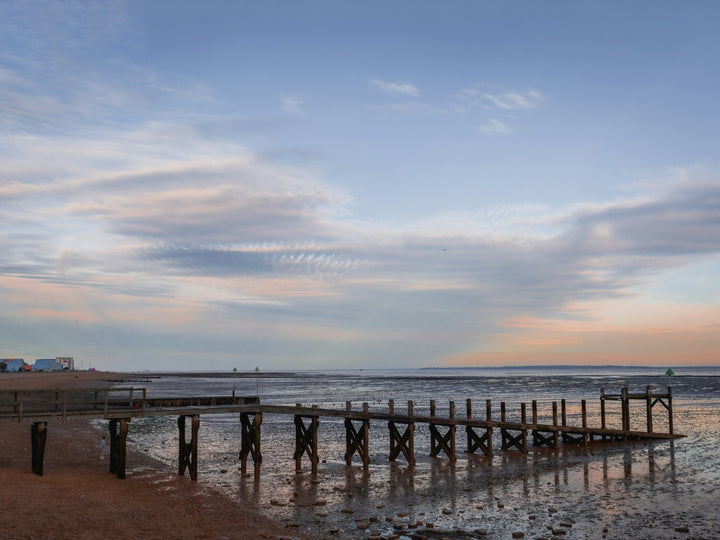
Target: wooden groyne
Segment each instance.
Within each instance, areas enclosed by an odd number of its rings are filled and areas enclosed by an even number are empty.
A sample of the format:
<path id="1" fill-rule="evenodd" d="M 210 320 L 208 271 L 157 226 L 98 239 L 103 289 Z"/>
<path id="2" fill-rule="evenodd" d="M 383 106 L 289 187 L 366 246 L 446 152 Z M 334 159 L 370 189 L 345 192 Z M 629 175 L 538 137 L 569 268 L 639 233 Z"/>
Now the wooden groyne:
<path id="1" fill-rule="evenodd" d="M 386 422 L 389 434 L 389 460 L 394 461 L 401 457 L 411 466 L 415 465 L 415 426 L 427 424 L 430 437 L 430 456 L 457 460 L 457 428 L 464 428 L 466 438 L 465 453 L 492 456 L 494 452 L 493 435 L 500 432 L 500 450 L 527 453 L 530 445 L 537 448 L 557 448 L 561 445 L 586 445 L 594 441 L 616 442 L 620 441 L 674 439 L 684 436 L 673 431 L 672 387 L 664 393 L 653 393 L 649 386 L 644 393 L 630 393 L 626 387 L 618 394 L 600 393 L 600 426 L 589 427 L 586 399 L 580 402 L 580 425 L 570 425 L 566 400 L 553 401 L 551 418 L 540 421 L 537 401 L 531 401 L 529 418 L 526 403 L 520 403 L 520 421 L 509 421 L 505 402 L 500 402 L 499 418 L 494 417 L 492 400 L 485 400 L 483 418 L 474 417 L 472 400 L 466 399 L 464 415 L 457 415 L 454 401 L 448 402 L 448 416 L 437 416 L 435 399 L 430 401 L 429 415 L 415 415 L 414 401 L 408 401 L 406 410 L 396 411 L 394 400 L 389 400 L 387 412 L 370 410 L 367 402 L 358 411 L 348 400 L 344 410 L 298 405 L 293 406 L 261 404 L 257 397 L 235 397 L 147 398 L 145 388 L 111 388 L 25 392 L 0 392 L 0 422 L 31 422 L 32 470 L 41 476 L 49 422 L 79 417 L 109 420 L 110 438 L 110 471 L 124 479 L 126 468 L 126 441 L 129 424 L 134 417 L 178 416 L 178 473 L 182 475 L 187 470 L 194 481 L 197 477 L 198 453 L 198 435 L 201 415 L 239 413 L 241 430 L 239 458 L 242 472 L 246 473 L 248 458 L 253 462 L 255 476 L 259 477 L 262 460 L 261 443 L 261 427 L 264 414 L 293 415 L 295 430 L 295 450 L 293 456 L 297 473 L 302 471 L 303 458 L 309 460 L 312 474 L 316 474 L 320 458 L 318 454 L 319 422 L 320 417 L 340 418 L 344 420 L 346 445 L 345 460 L 349 467 L 356 454 L 366 470 L 370 463 L 369 441 L 371 422 Z M 655 432 L 653 422 L 653 409 L 659 404 L 668 412 L 667 432 Z M 607 401 L 620 401 L 620 429 L 608 427 Z M 634 400 L 644 404 L 645 422 L 640 430 L 632 426 L 631 404 Z M 187 418 L 190 418 L 190 441 L 186 440 Z"/>

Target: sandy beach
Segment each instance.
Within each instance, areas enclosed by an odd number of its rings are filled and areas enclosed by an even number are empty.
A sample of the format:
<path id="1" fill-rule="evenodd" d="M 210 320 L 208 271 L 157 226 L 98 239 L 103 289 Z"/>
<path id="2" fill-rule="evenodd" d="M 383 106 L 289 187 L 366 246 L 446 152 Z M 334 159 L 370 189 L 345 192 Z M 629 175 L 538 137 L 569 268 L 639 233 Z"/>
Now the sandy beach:
<path id="1" fill-rule="evenodd" d="M 128 446 L 128 461 L 133 464 L 133 472 L 123 481 L 108 472 L 108 455 L 101 455 L 100 444 L 102 434 L 86 420 L 69 420 L 63 423 L 49 424 L 43 476 L 32 475 L 31 469 L 30 424 L 0 423 L 0 536 L 7 539 L 34 538 L 55 538 L 92 539 L 105 537 L 122 538 L 294 538 L 302 536 L 300 531 L 291 531 L 203 484 L 202 480 L 195 482 L 132 447 Z M 105 386 L 110 381 L 125 378 L 120 374 L 93 372 L 68 372 L 62 373 L 0 374 L 0 390 L 22 390 Z"/>

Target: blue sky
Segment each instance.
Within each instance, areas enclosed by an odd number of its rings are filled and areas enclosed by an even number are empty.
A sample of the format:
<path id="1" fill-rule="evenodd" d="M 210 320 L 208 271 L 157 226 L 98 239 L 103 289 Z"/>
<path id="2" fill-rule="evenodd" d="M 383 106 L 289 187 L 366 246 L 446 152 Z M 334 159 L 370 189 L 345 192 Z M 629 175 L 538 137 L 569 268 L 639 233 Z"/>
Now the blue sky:
<path id="1" fill-rule="evenodd" d="M 8 2 L 0 4 L 0 200 L 2 261 L 0 265 L 0 357 L 75 356 L 79 362 L 105 369 L 282 369 L 522 364 L 704 364 L 720 362 L 720 267 L 719 92 L 720 8 L 715 2 L 193 2 Z"/>

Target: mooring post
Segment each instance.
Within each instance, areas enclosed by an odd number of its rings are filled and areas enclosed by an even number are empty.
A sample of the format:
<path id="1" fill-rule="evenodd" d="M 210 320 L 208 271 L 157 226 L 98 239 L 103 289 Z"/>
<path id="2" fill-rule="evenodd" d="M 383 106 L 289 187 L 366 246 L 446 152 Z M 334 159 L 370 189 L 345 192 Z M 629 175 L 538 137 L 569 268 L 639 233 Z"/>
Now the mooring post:
<path id="1" fill-rule="evenodd" d="M 433 417 L 435 416 L 436 408 L 436 404 L 434 399 L 430 400 L 430 416 Z"/>
<path id="2" fill-rule="evenodd" d="M 646 388 L 646 418 L 647 432 L 652 434 L 653 430 L 652 407 L 652 396 L 651 387 L 648 385 Z"/>
<path id="3" fill-rule="evenodd" d="M 587 428 L 587 416 L 586 401 L 584 398 L 581 402 L 581 419 L 583 429 Z M 582 444 L 586 446 L 588 439 L 588 433 L 583 431 L 582 438 Z M 589 436 L 592 437 L 592 435 Z"/>
<path id="4" fill-rule="evenodd" d="M 558 424 L 558 412 L 557 401 L 553 401 L 552 404 L 552 418 L 553 426 L 557 426 Z"/>
<path id="5" fill-rule="evenodd" d="M 501 422 L 505 422 L 506 421 L 506 417 L 505 402 L 501 402 Z"/>
<path id="6" fill-rule="evenodd" d="M 31 457 L 32 465 L 32 472 L 37 475 L 41 476 L 43 475 L 44 457 L 47 435 L 47 422 L 34 422 L 31 427 L 31 443 L 32 453 Z"/>
<path id="7" fill-rule="evenodd" d="M 466 398 L 466 415 L 467 419 L 471 419 L 472 417 L 472 403 L 470 398 Z"/>
<path id="8" fill-rule="evenodd" d="M 566 405 L 566 401 L 565 399 L 561 399 L 561 418 L 562 426 L 565 427 L 567 426 L 567 418 Z"/>
<path id="9" fill-rule="evenodd" d="M 521 403 L 521 424 L 525 425 L 526 423 L 526 403 L 522 402 L 524 403 Z"/>
<path id="10" fill-rule="evenodd" d="M 601 426 L 602 430 L 606 428 L 606 424 L 605 403 L 605 395 L 604 388 L 601 388 L 600 401 Z M 603 435 L 603 440 L 605 439 L 605 435 Z"/>

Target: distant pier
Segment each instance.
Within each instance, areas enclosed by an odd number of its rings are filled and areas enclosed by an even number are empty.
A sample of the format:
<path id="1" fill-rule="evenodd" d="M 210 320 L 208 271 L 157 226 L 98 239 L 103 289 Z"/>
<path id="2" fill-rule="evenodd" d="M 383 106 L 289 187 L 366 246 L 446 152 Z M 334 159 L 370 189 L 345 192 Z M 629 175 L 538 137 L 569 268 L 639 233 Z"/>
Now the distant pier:
<path id="1" fill-rule="evenodd" d="M 414 438 L 416 425 L 428 425 L 432 456 L 457 461 L 457 427 L 464 427 L 466 438 L 463 452 L 493 456 L 493 435 L 500 434 L 500 450 L 527 453 L 529 447 L 557 448 L 561 445 L 587 445 L 593 441 L 619 442 L 624 441 L 675 439 L 684 436 L 673 432 L 672 386 L 663 393 L 653 393 L 649 385 L 644 392 L 631 393 L 626 386 L 617 394 L 600 393 L 600 426 L 589 427 L 586 400 L 580 402 L 580 425 L 570 425 L 566 400 L 552 402 L 552 417 L 542 423 L 539 418 L 537 400 L 530 403 L 529 418 L 527 403 L 520 403 L 520 421 L 509 421 L 505 402 L 500 402 L 499 418 L 494 417 L 492 400 L 485 400 L 483 418 L 474 417 L 472 400 L 466 399 L 464 415 L 457 415 L 454 401 L 448 402 L 448 416 L 437 416 L 435 399 L 430 401 L 429 416 L 415 415 L 413 400 L 401 411 L 396 411 L 394 400 L 389 400 L 387 412 L 371 411 L 366 401 L 358 411 L 349 400 L 344 409 L 261 404 L 256 397 L 227 397 L 147 398 L 145 388 L 108 388 L 43 391 L 0 391 L 0 422 L 26 422 L 31 424 L 32 469 L 35 474 L 43 475 L 43 463 L 49 423 L 76 417 L 108 420 L 110 436 L 110 471 L 123 479 L 126 474 L 126 440 L 131 418 L 177 416 L 179 437 L 178 458 L 178 473 L 183 475 L 187 469 L 192 480 L 197 480 L 198 435 L 201 415 L 239 413 L 241 428 L 239 457 L 242 472 L 246 473 L 248 458 L 252 459 L 255 477 L 259 479 L 262 461 L 261 430 L 263 414 L 293 415 L 296 436 L 294 454 L 296 472 L 302 472 L 303 457 L 309 461 L 312 474 L 316 474 L 320 459 L 318 453 L 319 417 L 344 418 L 346 445 L 345 461 L 348 467 L 356 455 L 367 470 L 370 463 L 369 441 L 371 422 L 386 422 L 389 434 L 389 460 L 394 461 L 401 457 L 411 466 L 416 464 Z M 608 428 L 607 401 L 620 401 L 620 429 Z M 656 432 L 653 425 L 653 412 L 657 404 L 667 412 L 667 432 Z M 645 424 L 640 428 L 631 426 L 631 402 L 639 402 L 645 413 Z M 190 421 L 189 442 L 186 434 L 188 417 Z"/>

